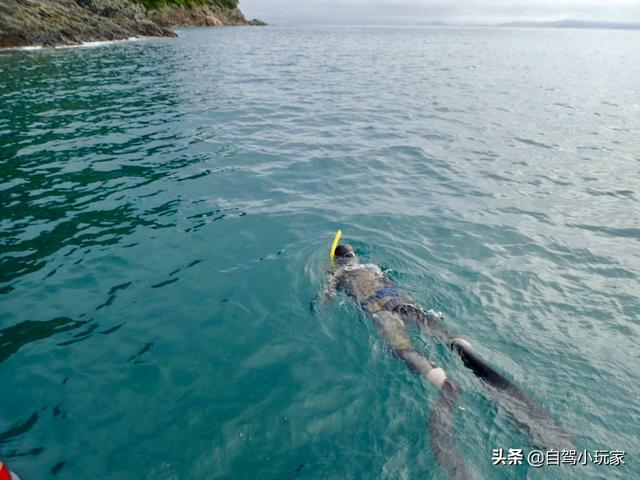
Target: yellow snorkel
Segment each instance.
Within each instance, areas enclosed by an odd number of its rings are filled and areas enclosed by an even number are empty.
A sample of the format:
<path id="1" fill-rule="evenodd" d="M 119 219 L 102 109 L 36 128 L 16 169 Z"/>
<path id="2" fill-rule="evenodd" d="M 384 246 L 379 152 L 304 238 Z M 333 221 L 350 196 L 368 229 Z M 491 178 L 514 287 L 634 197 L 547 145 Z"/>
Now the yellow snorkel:
<path id="1" fill-rule="evenodd" d="M 335 251 L 339 243 L 342 233 L 341 229 L 338 229 L 335 236 L 331 247 L 330 254 L 330 261 L 333 266 L 334 263 Z"/>

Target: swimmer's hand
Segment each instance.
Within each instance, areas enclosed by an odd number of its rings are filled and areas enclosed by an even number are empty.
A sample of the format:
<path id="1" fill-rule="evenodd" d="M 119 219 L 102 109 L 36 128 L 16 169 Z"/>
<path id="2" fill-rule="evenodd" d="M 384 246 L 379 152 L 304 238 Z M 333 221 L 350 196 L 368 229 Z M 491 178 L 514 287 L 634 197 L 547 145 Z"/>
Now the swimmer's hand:
<path id="1" fill-rule="evenodd" d="M 319 313 L 321 311 L 321 307 L 320 309 L 318 298 L 316 296 L 310 303 L 310 311 L 315 314 Z"/>
<path id="2" fill-rule="evenodd" d="M 327 275 L 321 290 L 317 295 L 315 299 L 311 301 L 310 308 L 313 313 L 317 313 L 331 304 L 337 293 L 337 280 L 335 275 L 331 270 Z"/>
<path id="3" fill-rule="evenodd" d="M 310 303 L 310 310 L 314 313 L 318 313 L 323 310 L 327 308 L 331 303 L 336 294 L 335 290 L 331 291 L 326 290 L 319 293 Z"/>

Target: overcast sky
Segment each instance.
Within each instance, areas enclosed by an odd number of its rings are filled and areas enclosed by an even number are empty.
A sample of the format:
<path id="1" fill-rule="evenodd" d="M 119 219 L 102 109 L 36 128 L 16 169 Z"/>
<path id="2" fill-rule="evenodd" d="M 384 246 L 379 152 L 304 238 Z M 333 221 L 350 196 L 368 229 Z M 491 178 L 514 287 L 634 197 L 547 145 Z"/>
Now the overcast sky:
<path id="1" fill-rule="evenodd" d="M 516 20 L 553 20 L 568 19 L 640 22 L 640 0 L 240 0 L 240 7 L 248 18 L 256 17 L 272 23 L 378 23 L 382 24 L 397 23 L 416 23 L 434 21 L 473 23 L 495 23 Z"/>

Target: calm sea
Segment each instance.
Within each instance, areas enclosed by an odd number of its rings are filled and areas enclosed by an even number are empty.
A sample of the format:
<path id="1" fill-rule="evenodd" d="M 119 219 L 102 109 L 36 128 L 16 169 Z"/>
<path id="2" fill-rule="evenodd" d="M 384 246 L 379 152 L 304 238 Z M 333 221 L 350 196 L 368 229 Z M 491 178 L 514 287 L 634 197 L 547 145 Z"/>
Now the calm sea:
<path id="1" fill-rule="evenodd" d="M 631 31 L 463 28 L 274 27 L 182 30 L 179 39 L 151 39 L 91 48 L 4 52 L 0 62 L 0 456 L 28 479 L 446 479 L 430 448 L 426 421 L 438 395 L 388 352 L 371 323 L 348 298 L 339 297 L 329 309 L 313 314 L 309 305 L 321 285 L 330 244 L 337 227 L 367 261 L 379 264 L 420 304 L 443 311 L 447 327 L 471 340 L 479 353 L 546 407 L 576 439 L 576 450 L 626 450 L 624 466 L 491 466 L 493 448 L 534 448 L 460 360 L 435 340 L 414 335 L 416 343 L 463 387 L 454 427 L 461 453 L 482 478 L 640 478 L 640 348 L 640 33 Z"/>

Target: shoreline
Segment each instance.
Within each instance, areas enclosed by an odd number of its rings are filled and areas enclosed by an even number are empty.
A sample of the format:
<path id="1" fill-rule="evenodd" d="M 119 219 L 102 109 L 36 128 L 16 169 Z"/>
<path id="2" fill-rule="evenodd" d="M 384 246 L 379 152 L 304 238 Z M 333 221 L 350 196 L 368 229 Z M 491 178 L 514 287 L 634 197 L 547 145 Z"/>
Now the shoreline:
<path id="1" fill-rule="evenodd" d="M 224 4 L 219 0 L 207 0 L 203 3 L 187 7 L 173 3 L 167 3 L 163 8 L 147 10 L 143 4 L 144 0 L 3 0 L 0 4 L 0 51 L 23 49 L 23 51 L 74 46 L 87 46 L 147 37 L 176 37 L 175 27 L 261 26 L 267 24 L 257 19 L 247 20 L 235 1 L 229 0 Z"/>
<path id="2" fill-rule="evenodd" d="M 47 50 L 60 50 L 78 48 L 91 48 L 104 46 L 114 44 L 142 41 L 146 38 L 155 38 L 151 37 L 136 36 L 128 38 L 112 40 L 108 40 L 88 41 L 76 44 L 53 45 L 51 46 L 37 45 L 10 47 L 0 47 L 0 52 L 15 51 L 22 51 L 27 52 Z M 162 37 L 154 37 L 158 39 Z"/>
<path id="3" fill-rule="evenodd" d="M 143 41 L 147 39 L 158 38 L 176 38 L 180 37 L 180 29 L 185 28 L 210 28 L 206 26 L 179 25 L 174 25 L 171 30 L 176 34 L 171 37 L 149 36 L 134 36 L 126 38 L 110 40 L 90 40 L 79 43 L 70 44 L 48 45 L 31 45 L 8 47 L 0 47 L 0 54 L 4 52 L 28 52 L 71 49 L 76 48 L 90 48 L 106 46 L 116 44 Z M 247 27 L 254 26 L 250 23 L 243 25 L 223 25 L 211 28 L 232 27 Z"/>

